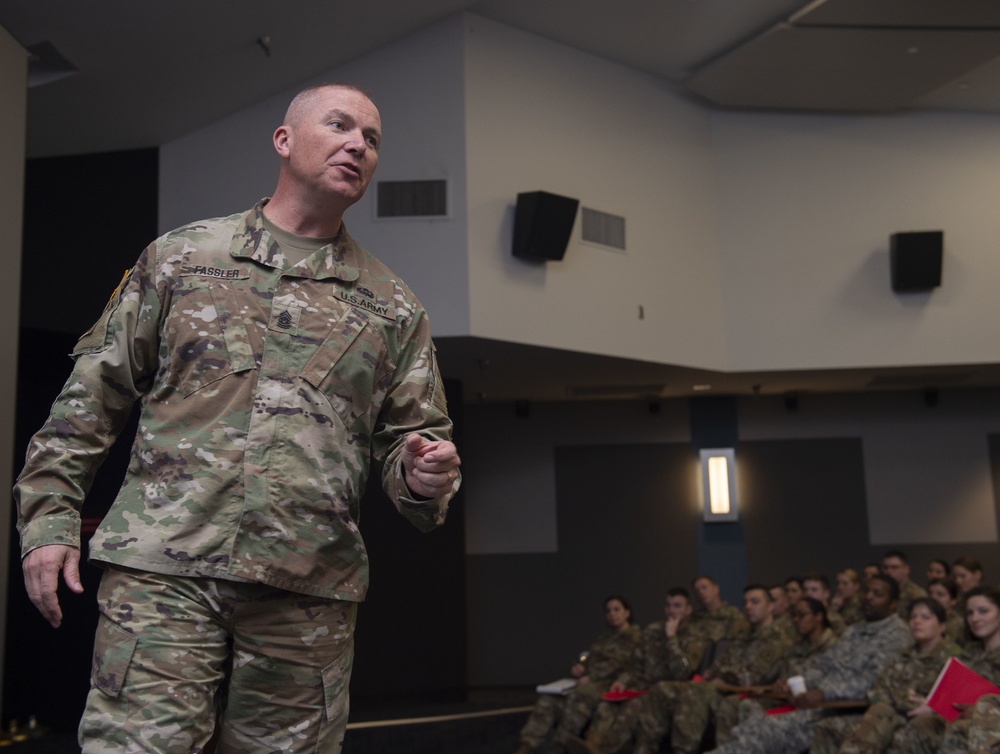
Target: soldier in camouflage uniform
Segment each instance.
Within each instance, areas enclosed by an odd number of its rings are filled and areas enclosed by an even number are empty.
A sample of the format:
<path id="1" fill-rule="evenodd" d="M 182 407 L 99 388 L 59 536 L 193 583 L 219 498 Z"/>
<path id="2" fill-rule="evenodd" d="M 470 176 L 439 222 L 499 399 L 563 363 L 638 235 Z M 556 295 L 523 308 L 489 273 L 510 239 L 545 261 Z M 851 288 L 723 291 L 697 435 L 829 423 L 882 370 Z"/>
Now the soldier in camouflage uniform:
<path id="1" fill-rule="evenodd" d="M 382 486 L 401 513 L 424 531 L 442 523 L 458 482 L 458 464 L 425 311 L 405 285 L 347 234 L 342 214 L 364 194 L 376 166 L 381 135 L 379 112 L 365 93 L 347 85 L 325 85 L 298 94 L 272 139 L 281 163 L 274 196 L 242 214 L 191 224 L 152 242 L 116 290 L 100 320 L 74 348 L 75 366 L 44 427 L 32 438 L 16 489 L 26 591 L 46 619 L 57 628 L 62 618 L 56 591 L 60 573 L 71 590 L 79 593 L 80 508 L 90 482 L 136 401 L 142 409 L 131 461 L 121 490 L 90 544 L 90 559 L 104 567 L 91 691 L 79 733 L 84 752 L 147 750 L 198 752 L 213 732 L 215 694 L 229 673 L 228 708 L 222 711 L 219 752 L 340 751 L 346 720 L 356 607 L 368 587 L 368 564 L 356 520 L 372 457 L 382 464 Z"/>
<path id="2" fill-rule="evenodd" d="M 920 707 L 948 659 L 960 652 L 960 648 L 945 637 L 946 615 L 944 608 L 932 598 L 919 598 L 911 604 L 909 627 L 914 643 L 896 656 L 884 670 L 868 693 L 870 706 L 864 714 L 847 714 L 824 719 L 816 727 L 811 754 L 878 754 L 890 747 L 895 731 L 908 723 L 910 713 Z"/>
<path id="3" fill-rule="evenodd" d="M 689 679 L 701 662 L 709 645 L 704 637 L 692 633 L 689 629 L 689 621 L 692 611 L 688 591 L 679 587 L 668 590 L 665 602 L 665 620 L 652 623 L 643 630 L 641 639 L 624 670 L 610 687 L 610 691 L 645 690 L 662 681 L 677 681 Z M 641 697 L 619 702 L 601 701 L 586 732 L 587 745 L 569 746 L 570 751 L 617 750 L 625 746 L 632 736 L 641 707 Z"/>
<path id="4" fill-rule="evenodd" d="M 732 732 L 732 740 L 716 749 L 716 754 L 797 754 L 810 746 L 815 725 L 823 716 L 821 705 L 829 701 L 862 699 L 881 671 L 909 640 L 909 632 L 896 614 L 898 583 L 881 574 L 870 579 L 863 604 L 867 622 L 850 626 L 843 635 L 829 650 L 818 656 L 805 675 L 807 691 L 791 700 L 798 709 L 784 714 L 771 716 L 758 715 L 741 722 Z M 787 686 L 780 680 L 775 686 L 787 692 Z"/>
<path id="5" fill-rule="evenodd" d="M 786 591 L 782 584 L 777 584 L 769 587 L 769 592 L 771 596 L 772 614 L 775 620 L 775 624 L 780 632 L 785 636 L 789 643 L 794 643 L 797 638 L 795 627 L 791 617 L 790 606 Z"/>
<path id="6" fill-rule="evenodd" d="M 964 594 L 970 632 L 978 641 L 967 648 L 961 657 L 971 668 L 995 685 L 1000 686 L 1000 590 L 989 586 L 976 586 Z M 942 754 L 980 754 L 1000 752 L 1000 696 L 988 695 L 982 697 L 959 718 L 946 726 L 939 750 Z M 912 743 L 900 740 L 900 744 Z M 901 746 L 895 751 L 903 752 Z"/>
<path id="7" fill-rule="evenodd" d="M 722 600 L 718 584 L 708 576 L 703 575 L 696 577 L 692 583 L 696 598 L 703 608 L 693 614 L 691 621 L 691 630 L 714 643 L 743 637 L 748 632 L 749 627 L 745 617 L 740 610 Z"/>
<path id="8" fill-rule="evenodd" d="M 861 581 L 858 572 L 853 568 L 845 568 L 837 573 L 836 580 L 836 592 L 830 602 L 831 606 L 841 617 L 847 626 L 864 620 L 861 608 Z"/>
<path id="9" fill-rule="evenodd" d="M 810 597 L 817 600 L 824 606 L 831 629 L 837 637 L 841 636 L 848 625 L 845 621 L 830 605 L 831 592 L 829 582 L 824 574 L 817 572 L 812 572 L 805 575 L 802 579 L 804 596 Z"/>
<path id="10" fill-rule="evenodd" d="M 711 722 L 727 731 L 736 725 L 738 718 L 738 707 L 733 698 L 719 691 L 720 685 L 757 686 L 770 684 L 777 678 L 781 660 L 791 645 L 773 622 L 770 591 L 764 586 L 750 585 L 744 591 L 744 613 L 751 628 L 749 635 L 732 643 L 723 654 L 702 676 L 708 682 L 686 684 L 677 693 L 670 732 L 672 751 L 676 754 L 695 754 Z M 658 689 L 654 689 L 639 728 L 638 743 L 654 751 L 665 732 L 670 719 L 662 714 L 662 708 L 656 699 Z"/>
<path id="11" fill-rule="evenodd" d="M 957 583 L 950 579 L 935 579 L 929 582 L 927 589 L 928 595 L 938 601 L 946 609 L 946 637 L 964 647 L 969 641 L 965 629 L 965 617 L 958 611 L 959 595 Z"/>
<path id="12" fill-rule="evenodd" d="M 515 754 L 534 754 L 551 731 L 556 730 L 551 754 L 560 754 L 565 751 L 567 739 L 579 735 L 587 724 L 605 693 L 630 661 L 640 641 L 641 633 L 639 627 L 631 625 L 631 611 L 624 597 L 614 596 L 605 600 L 605 616 L 612 633 L 600 637 L 589 649 L 585 662 L 574 665 L 570 671 L 577 683 L 566 696 L 541 695 L 520 734 L 520 745 Z"/>
<path id="13" fill-rule="evenodd" d="M 898 611 L 900 617 L 906 619 L 909 614 L 909 607 L 913 600 L 927 595 L 925 590 L 909 578 L 911 571 L 906 555 L 902 551 L 894 550 L 884 554 L 881 563 L 882 572 L 896 580 L 900 588 L 900 597 Z"/>

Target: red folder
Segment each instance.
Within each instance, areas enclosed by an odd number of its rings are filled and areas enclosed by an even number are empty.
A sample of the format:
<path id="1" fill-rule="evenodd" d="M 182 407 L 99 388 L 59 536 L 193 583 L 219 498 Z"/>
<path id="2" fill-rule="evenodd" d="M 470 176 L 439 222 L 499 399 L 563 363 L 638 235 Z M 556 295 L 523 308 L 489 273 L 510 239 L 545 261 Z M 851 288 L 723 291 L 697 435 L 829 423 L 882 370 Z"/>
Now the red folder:
<path id="1" fill-rule="evenodd" d="M 956 709 L 955 704 L 971 704 L 987 693 L 1000 695 L 1000 688 L 994 685 L 956 658 L 952 657 L 948 661 L 939 675 L 927 699 L 928 706 L 950 722 L 960 716 L 960 710 Z"/>
<path id="2" fill-rule="evenodd" d="M 624 701 L 644 695 L 648 693 L 646 690 L 625 690 L 618 692 L 607 692 L 602 695 L 602 699 L 615 702 L 620 701 Z"/>

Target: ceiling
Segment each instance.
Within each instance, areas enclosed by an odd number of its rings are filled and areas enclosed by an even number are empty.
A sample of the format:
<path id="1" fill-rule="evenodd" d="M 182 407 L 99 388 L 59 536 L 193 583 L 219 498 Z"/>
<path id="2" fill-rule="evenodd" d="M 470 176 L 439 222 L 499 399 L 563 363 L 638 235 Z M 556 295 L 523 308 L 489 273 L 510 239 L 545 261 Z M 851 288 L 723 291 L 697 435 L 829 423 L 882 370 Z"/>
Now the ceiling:
<path id="1" fill-rule="evenodd" d="M 43 47 L 32 74 L 28 100 L 28 155 L 33 157 L 111 151 L 160 145 L 314 77 L 457 12 L 466 10 L 650 73 L 681 93 L 712 107 L 857 112 L 935 109 L 1000 113 L 1000 2 L 993 0 L 625 0 L 584 4 L 575 0 L 371 0 L 362 4 L 331 0 L 211 0 L 87 0 L 0 0 L 0 25 L 27 47 L 48 43 L 79 72 L 55 79 L 61 61 Z M 442 369 L 462 381 L 469 400 L 666 397 L 702 392 L 739 394 L 999 386 L 998 365 L 759 374 L 726 374 L 466 338 L 450 338 L 440 343 Z"/>

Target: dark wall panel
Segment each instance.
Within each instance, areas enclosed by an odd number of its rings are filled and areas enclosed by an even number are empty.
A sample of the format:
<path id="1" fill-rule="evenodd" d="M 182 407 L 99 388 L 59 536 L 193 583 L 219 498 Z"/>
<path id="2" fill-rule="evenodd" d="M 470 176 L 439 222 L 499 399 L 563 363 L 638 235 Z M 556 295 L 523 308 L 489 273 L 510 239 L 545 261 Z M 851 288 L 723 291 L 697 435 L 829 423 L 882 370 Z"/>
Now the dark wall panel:
<path id="1" fill-rule="evenodd" d="M 696 574 L 696 497 L 694 458 L 689 444 L 649 444 L 557 448 L 555 452 L 559 552 L 551 554 L 476 556 L 468 558 L 470 636 L 487 636 L 491 646 L 470 645 L 470 664 L 475 678 L 489 678 L 492 684 L 536 683 L 565 675 L 575 657 L 605 631 L 602 608 L 603 599 L 613 593 L 623 593 L 632 603 L 635 618 L 643 625 L 662 616 L 663 595 L 672 585 L 687 585 Z"/>
<path id="2" fill-rule="evenodd" d="M 870 554 L 861 439 L 855 438 L 740 442 L 738 462 L 739 495 L 746 539 L 749 581 L 771 583 L 808 570 L 818 570 L 832 576 L 844 566 L 863 564 Z"/>

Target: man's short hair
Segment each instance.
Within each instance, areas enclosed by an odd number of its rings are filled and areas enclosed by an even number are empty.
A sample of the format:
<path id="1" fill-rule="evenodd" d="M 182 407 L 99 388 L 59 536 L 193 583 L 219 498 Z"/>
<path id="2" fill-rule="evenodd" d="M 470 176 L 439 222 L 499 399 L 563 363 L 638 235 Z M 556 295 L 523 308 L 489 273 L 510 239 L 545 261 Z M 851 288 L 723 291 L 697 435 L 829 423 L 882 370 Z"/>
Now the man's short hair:
<path id="1" fill-rule="evenodd" d="M 333 88 L 346 89 L 359 93 L 374 103 L 372 95 L 367 91 L 356 85 L 344 82 L 332 81 L 305 88 L 296 94 L 291 101 L 286 111 L 283 121 L 284 125 L 294 125 L 308 107 L 316 93 L 322 90 Z"/>
<path id="2" fill-rule="evenodd" d="M 695 577 L 692 581 L 692 587 L 700 580 L 707 580 L 714 585 L 717 585 L 713 578 L 704 574 L 702 574 Z"/>
<path id="3" fill-rule="evenodd" d="M 891 577 L 882 573 L 872 575 L 871 581 L 878 580 L 886 584 L 889 588 L 889 595 L 892 601 L 898 602 L 900 597 L 900 587 L 897 581 Z"/>
<path id="4" fill-rule="evenodd" d="M 830 589 L 830 584 L 828 578 L 822 573 L 813 571 L 806 574 L 802 577 L 802 582 L 809 581 L 813 581 L 821 583 L 828 592 Z"/>
<path id="5" fill-rule="evenodd" d="M 691 601 L 689 593 L 685 588 L 681 587 L 675 587 L 670 589 L 666 593 L 666 597 L 682 597 L 690 604 Z"/>
<path id="6" fill-rule="evenodd" d="M 890 550 L 883 555 L 882 558 L 883 561 L 888 558 L 897 558 L 905 564 L 909 564 L 908 558 L 902 551 L 896 550 Z"/>
<path id="7" fill-rule="evenodd" d="M 751 584 L 744 587 L 743 594 L 745 595 L 750 592 L 759 590 L 764 594 L 767 601 L 772 602 L 773 601 L 768 587 L 761 584 Z"/>

